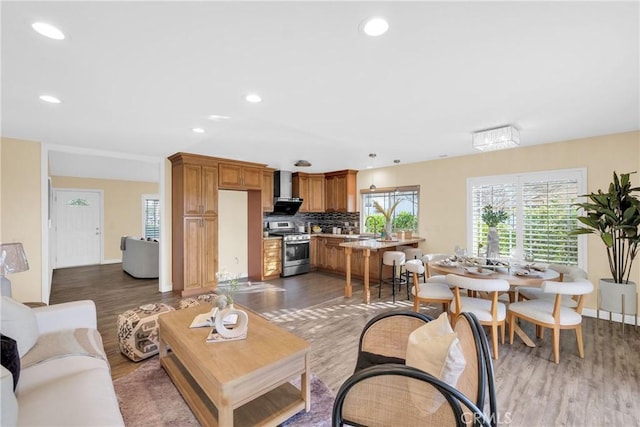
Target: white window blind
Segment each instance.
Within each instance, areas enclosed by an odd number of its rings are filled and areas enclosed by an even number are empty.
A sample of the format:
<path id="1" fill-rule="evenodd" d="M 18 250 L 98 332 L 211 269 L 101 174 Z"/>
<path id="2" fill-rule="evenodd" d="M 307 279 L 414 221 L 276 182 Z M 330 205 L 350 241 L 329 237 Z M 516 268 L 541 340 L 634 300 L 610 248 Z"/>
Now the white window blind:
<path id="1" fill-rule="evenodd" d="M 143 196 L 143 228 L 144 238 L 158 239 L 160 236 L 160 202 L 158 196 Z"/>
<path id="2" fill-rule="evenodd" d="M 504 257 L 516 255 L 529 257 L 538 262 L 584 266 L 586 258 L 584 240 L 576 236 L 568 236 L 569 231 L 576 227 L 578 213 L 574 204 L 585 191 L 585 178 L 586 173 L 583 169 L 569 170 L 492 177 L 470 178 L 468 182 L 470 233 L 468 244 L 474 255 L 482 254 L 486 249 L 486 235 L 488 230 L 481 218 L 483 206 L 489 204 L 508 213 L 508 220 L 497 227 L 500 238 L 500 255 Z"/>

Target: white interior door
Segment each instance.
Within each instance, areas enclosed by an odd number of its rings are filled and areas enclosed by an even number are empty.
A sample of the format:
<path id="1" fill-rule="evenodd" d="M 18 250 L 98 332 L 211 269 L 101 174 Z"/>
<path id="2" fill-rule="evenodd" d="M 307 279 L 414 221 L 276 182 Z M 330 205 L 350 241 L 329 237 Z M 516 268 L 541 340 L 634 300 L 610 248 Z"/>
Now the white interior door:
<path id="1" fill-rule="evenodd" d="M 55 213 L 55 264 L 55 268 L 100 264 L 101 260 L 102 236 L 102 192 L 97 190 L 76 190 L 56 189 L 54 193 Z"/>

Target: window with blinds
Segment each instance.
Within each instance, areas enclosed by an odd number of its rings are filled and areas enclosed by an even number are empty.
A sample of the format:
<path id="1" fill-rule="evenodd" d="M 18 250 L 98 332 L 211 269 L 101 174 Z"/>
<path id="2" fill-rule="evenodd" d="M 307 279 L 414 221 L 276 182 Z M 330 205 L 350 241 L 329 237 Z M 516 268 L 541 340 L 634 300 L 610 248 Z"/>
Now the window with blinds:
<path id="1" fill-rule="evenodd" d="M 580 195 L 585 193 L 585 170 L 579 169 L 493 177 L 469 178 L 468 183 L 470 229 L 471 235 L 468 239 L 468 244 L 474 255 L 482 255 L 486 249 L 486 237 L 488 229 L 481 219 L 483 206 L 490 204 L 495 208 L 504 210 L 508 215 L 507 221 L 497 227 L 500 238 L 500 255 L 505 257 L 512 256 L 524 257 L 538 262 L 584 266 L 585 254 L 584 240 L 576 236 L 568 236 L 569 232 L 576 227 L 578 213 L 575 205 Z"/>
<path id="2" fill-rule="evenodd" d="M 143 196 L 143 226 L 144 238 L 159 239 L 160 235 L 160 201 L 158 196 Z"/>

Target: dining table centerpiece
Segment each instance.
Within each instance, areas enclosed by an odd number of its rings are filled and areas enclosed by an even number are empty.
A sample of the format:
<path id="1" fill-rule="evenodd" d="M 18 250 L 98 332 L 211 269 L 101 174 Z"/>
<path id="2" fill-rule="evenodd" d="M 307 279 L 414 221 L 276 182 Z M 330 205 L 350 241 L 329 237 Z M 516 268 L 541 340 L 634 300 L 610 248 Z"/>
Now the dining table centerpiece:
<path id="1" fill-rule="evenodd" d="M 488 204 L 483 207 L 482 220 L 488 227 L 487 240 L 487 250 L 486 255 L 487 259 L 495 259 L 499 258 L 500 250 L 499 234 L 496 229 L 498 225 L 505 222 L 508 218 L 508 214 L 502 209 L 495 209 L 492 204 Z"/>

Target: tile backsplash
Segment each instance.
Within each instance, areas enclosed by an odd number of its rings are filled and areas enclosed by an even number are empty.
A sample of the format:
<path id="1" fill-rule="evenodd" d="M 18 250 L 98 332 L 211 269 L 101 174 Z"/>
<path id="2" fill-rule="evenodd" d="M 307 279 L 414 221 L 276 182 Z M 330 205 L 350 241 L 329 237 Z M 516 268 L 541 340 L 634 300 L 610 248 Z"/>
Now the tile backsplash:
<path id="1" fill-rule="evenodd" d="M 325 233 L 331 233 L 334 226 L 341 228 L 343 233 L 349 232 L 345 228 L 345 222 L 348 222 L 354 233 L 359 233 L 359 228 L 353 225 L 357 223 L 359 226 L 360 218 L 360 212 L 348 213 L 341 212 L 321 213 L 300 213 L 300 212 L 293 216 L 271 215 L 263 214 L 263 222 L 278 221 L 290 221 L 294 223 L 294 225 L 305 225 L 309 222 L 312 226 L 316 225 L 320 226 Z"/>

